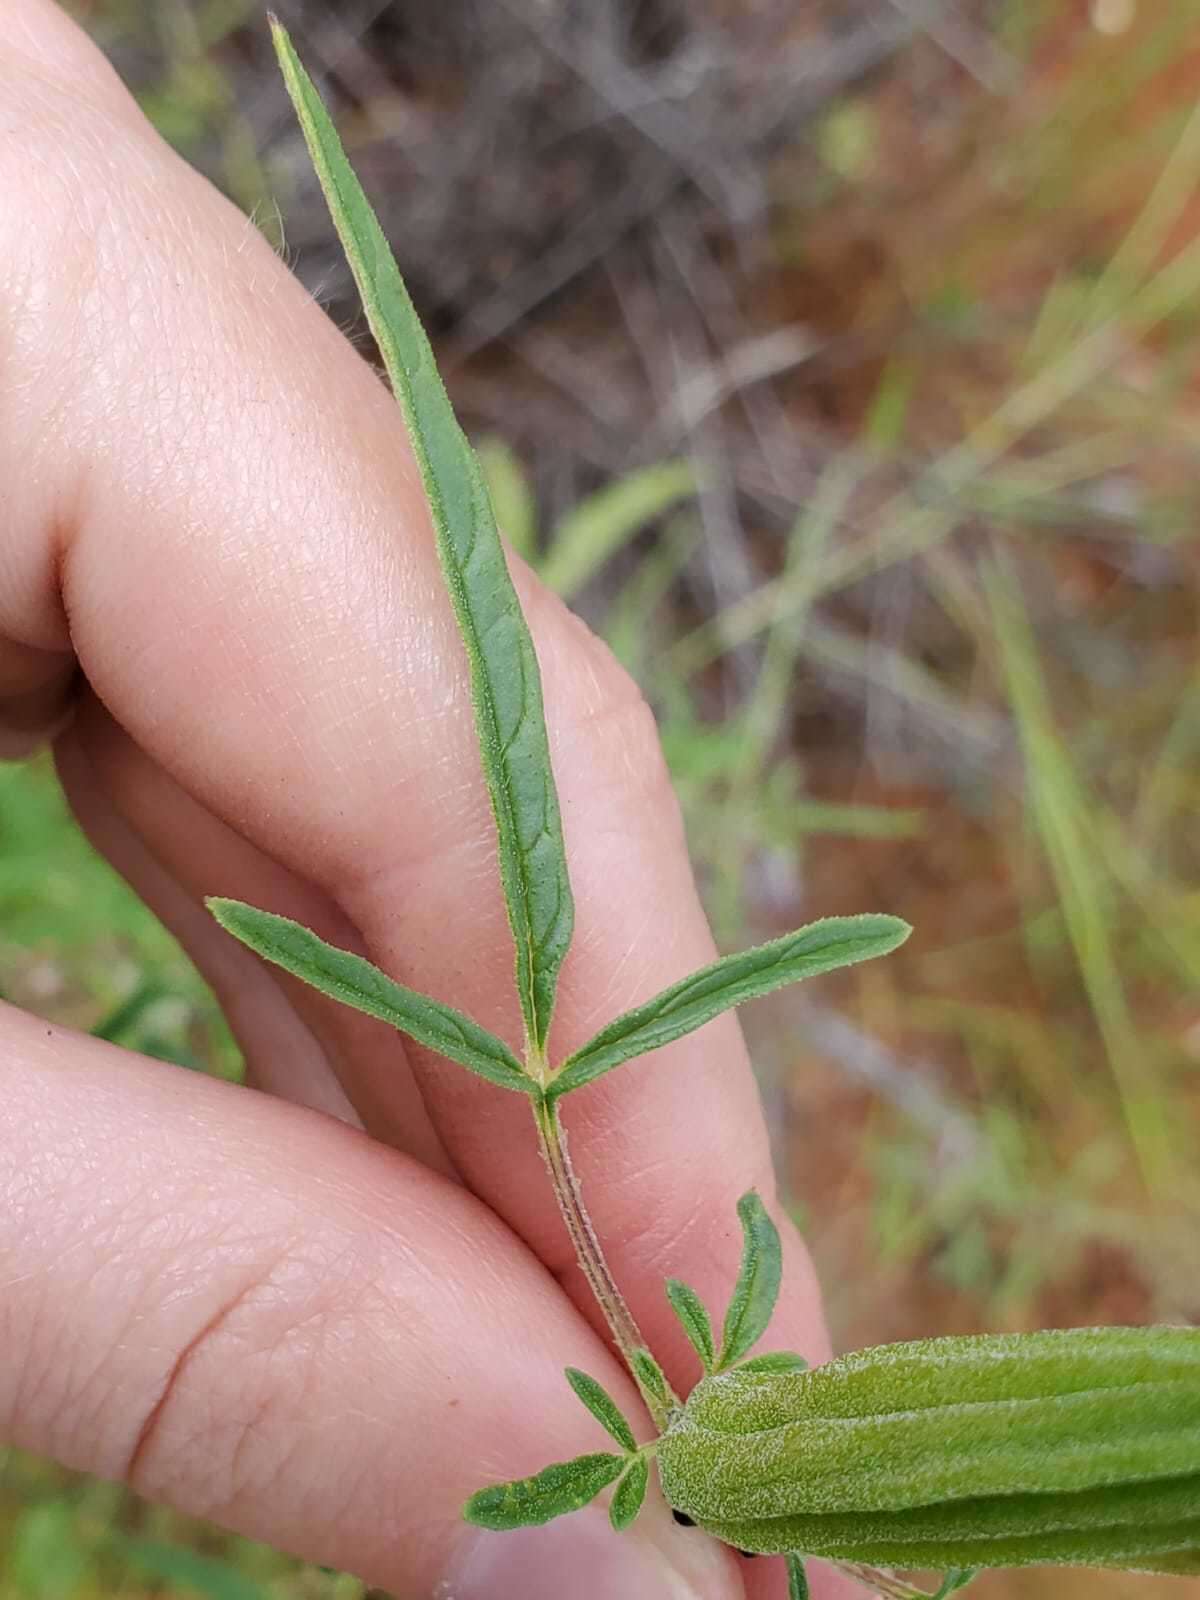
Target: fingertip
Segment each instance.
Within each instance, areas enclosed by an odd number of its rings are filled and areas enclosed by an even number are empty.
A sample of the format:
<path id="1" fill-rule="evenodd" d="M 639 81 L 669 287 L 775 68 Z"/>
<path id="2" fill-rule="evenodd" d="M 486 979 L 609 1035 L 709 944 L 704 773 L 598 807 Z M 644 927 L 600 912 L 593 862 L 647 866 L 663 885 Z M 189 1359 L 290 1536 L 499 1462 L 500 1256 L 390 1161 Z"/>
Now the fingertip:
<path id="1" fill-rule="evenodd" d="M 603 1502 L 595 1502 L 583 1510 L 545 1525 L 502 1533 L 472 1529 L 456 1551 L 442 1586 L 434 1592 L 459 1600 L 595 1600 L 743 1600 L 744 1586 L 727 1549 L 704 1535 L 675 1527 L 661 1502 L 651 1505 L 627 1532 L 614 1533 Z"/>

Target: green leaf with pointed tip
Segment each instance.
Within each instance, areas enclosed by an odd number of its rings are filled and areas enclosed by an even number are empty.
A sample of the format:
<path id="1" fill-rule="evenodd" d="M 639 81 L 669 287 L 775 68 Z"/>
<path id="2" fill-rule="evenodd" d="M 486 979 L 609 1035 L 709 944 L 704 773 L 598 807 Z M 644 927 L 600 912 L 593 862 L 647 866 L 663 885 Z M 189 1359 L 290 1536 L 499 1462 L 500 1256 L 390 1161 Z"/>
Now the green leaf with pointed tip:
<path id="1" fill-rule="evenodd" d="M 578 1369 L 568 1367 L 565 1371 L 567 1379 L 578 1398 L 622 1448 L 631 1453 L 637 1450 L 636 1440 L 628 1423 L 617 1406 L 598 1381 Z"/>
<path id="2" fill-rule="evenodd" d="M 633 1351 L 629 1359 L 636 1378 L 650 1394 L 654 1396 L 664 1410 L 670 1410 L 676 1402 L 676 1398 L 660 1366 L 648 1349 L 640 1348 Z"/>
<path id="3" fill-rule="evenodd" d="M 498 1085 L 528 1094 L 533 1086 L 515 1055 L 500 1040 L 456 1009 L 395 983 L 365 958 L 328 944 L 301 924 L 232 899 L 210 898 L 205 903 L 219 924 L 253 951 L 338 1001 L 391 1024 L 410 1037 Z"/>
<path id="4" fill-rule="evenodd" d="M 532 1477 L 497 1485 L 478 1492 L 469 1499 L 464 1509 L 465 1521 L 496 1531 L 505 1531 L 524 1526 L 539 1525 L 579 1509 L 593 1499 L 625 1470 L 628 1458 L 607 1453 L 594 1453 L 551 1465 Z"/>
<path id="5" fill-rule="evenodd" d="M 538 662 L 506 563 L 481 468 L 457 422 L 429 346 L 383 232 L 351 168 L 326 109 L 283 28 L 273 20 L 272 32 L 281 68 L 315 168 L 406 425 L 431 510 L 439 556 L 468 655 L 478 734 L 497 828 L 500 872 L 516 949 L 517 982 L 527 1034 L 538 1053 L 544 1049 L 554 1003 L 558 974 L 573 932 L 573 906 L 544 719 Z"/>
<path id="6" fill-rule="evenodd" d="M 684 1331 L 700 1359 L 706 1373 L 711 1373 L 714 1363 L 715 1349 L 711 1323 L 706 1309 L 696 1292 L 687 1284 L 677 1279 L 667 1279 L 666 1284 L 666 1293 Z"/>
<path id="7" fill-rule="evenodd" d="M 752 1191 L 740 1197 L 737 1208 L 743 1231 L 743 1249 L 740 1269 L 724 1322 L 722 1345 L 715 1370 L 723 1371 L 741 1359 L 765 1332 L 775 1307 L 781 1280 L 781 1246 L 778 1232 L 757 1194 Z"/>
<path id="8" fill-rule="evenodd" d="M 809 1600 L 809 1585 L 803 1559 L 797 1555 L 790 1554 L 785 1557 L 787 1567 L 789 1600 Z"/>
<path id="9" fill-rule="evenodd" d="M 949 1600 L 949 1597 L 963 1589 L 974 1580 L 978 1573 L 978 1569 L 968 1568 L 955 1568 L 947 1571 L 939 1588 L 930 1600 Z"/>
<path id="10" fill-rule="evenodd" d="M 566 1061 L 549 1086 L 548 1093 L 554 1099 L 582 1086 L 632 1058 L 661 1047 L 704 1025 L 716 1016 L 747 1001 L 802 979 L 886 954 L 902 944 L 912 930 L 908 924 L 887 914 L 826 918 L 769 943 L 721 959 L 695 973 L 607 1025 Z"/>
<path id="11" fill-rule="evenodd" d="M 773 1374 L 803 1372 L 810 1366 L 806 1359 L 794 1352 L 780 1351 L 766 1353 L 746 1359 L 737 1364 L 737 1371 L 765 1374 Z"/>
<path id="12" fill-rule="evenodd" d="M 610 1507 L 610 1523 L 616 1531 L 623 1531 L 631 1525 L 640 1511 L 646 1491 L 648 1479 L 648 1466 L 644 1456 L 638 1455 L 632 1459 L 617 1485 Z"/>

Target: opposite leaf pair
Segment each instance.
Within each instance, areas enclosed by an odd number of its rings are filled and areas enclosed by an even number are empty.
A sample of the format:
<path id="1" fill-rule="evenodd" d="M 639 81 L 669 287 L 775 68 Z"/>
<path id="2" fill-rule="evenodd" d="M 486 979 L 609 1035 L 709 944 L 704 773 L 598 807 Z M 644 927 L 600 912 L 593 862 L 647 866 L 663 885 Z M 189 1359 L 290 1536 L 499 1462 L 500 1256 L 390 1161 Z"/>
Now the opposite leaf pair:
<path id="1" fill-rule="evenodd" d="M 523 1064 L 504 1042 L 457 1009 L 398 984 L 363 957 L 328 944 L 302 924 L 231 899 L 212 897 L 205 903 L 218 922 L 252 950 L 336 1000 L 385 1021 L 422 1044 L 500 1086 L 554 1102 L 627 1061 L 662 1047 L 748 1000 L 810 977 L 888 953 L 902 943 L 912 930 L 902 920 L 881 914 L 826 918 L 762 946 L 718 960 L 608 1024 L 557 1069 L 550 1069 L 542 1057 Z"/>
<path id="2" fill-rule="evenodd" d="M 734 1006 L 788 983 L 893 950 L 910 932 L 896 917 L 834 918 L 704 968 L 617 1019 L 556 1067 L 546 1052 L 559 972 L 571 940 L 574 913 L 536 662 L 477 461 L 458 425 L 395 262 L 316 92 L 281 27 L 272 21 L 281 68 L 403 416 L 427 495 L 439 557 L 466 650 L 483 769 L 497 827 L 499 873 L 516 951 L 516 983 L 525 1036 L 523 1056 L 453 1007 L 402 987 L 359 956 L 331 947 L 303 926 L 228 899 L 208 902 L 221 924 L 254 950 L 331 996 L 383 1020 L 487 1080 L 529 1096 L 540 1146 L 578 1259 L 659 1432 L 645 1445 L 594 1378 L 568 1373 L 575 1392 L 619 1446 L 474 1495 L 466 1514 L 491 1528 L 537 1523 L 579 1507 L 613 1484 L 611 1519 L 626 1528 L 640 1509 L 654 1457 L 666 1500 L 681 1516 L 743 1550 L 784 1555 L 792 1600 L 807 1594 L 802 1554 L 824 1555 L 891 1600 L 920 1594 L 881 1568 L 947 1568 L 938 1600 L 960 1588 L 975 1567 L 1057 1561 L 1200 1574 L 1200 1329 L 1136 1329 L 939 1340 L 868 1350 L 808 1372 L 794 1355 L 747 1356 L 767 1325 L 779 1286 L 779 1238 L 755 1195 L 739 1203 L 745 1252 L 718 1349 L 705 1307 L 687 1285 L 672 1279 L 667 1292 L 706 1374 L 681 1403 L 649 1351 L 612 1277 L 568 1161 L 558 1114 L 561 1097 L 627 1061 L 671 1042 Z"/>
<path id="3" fill-rule="evenodd" d="M 555 1069 L 546 1059 L 559 972 L 574 933 L 574 909 L 534 648 L 508 568 L 479 461 L 456 420 L 429 345 L 381 228 L 351 168 L 328 114 L 282 27 L 272 17 L 272 33 L 284 78 L 403 417 L 428 500 L 440 564 L 465 646 L 482 764 L 496 826 L 499 874 L 515 948 L 515 975 L 525 1034 L 524 1061 L 504 1042 L 451 1006 L 398 985 L 362 957 L 337 949 L 300 924 L 225 898 L 206 902 L 220 923 L 250 948 L 333 997 L 385 1021 L 493 1083 L 552 1102 L 636 1056 L 655 1050 L 745 1001 L 801 979 L 889 952 L 909 936 L 909 925 L 891 916 L 832 917 L 758 948 L 717 961 L 612 1022 Z"/>

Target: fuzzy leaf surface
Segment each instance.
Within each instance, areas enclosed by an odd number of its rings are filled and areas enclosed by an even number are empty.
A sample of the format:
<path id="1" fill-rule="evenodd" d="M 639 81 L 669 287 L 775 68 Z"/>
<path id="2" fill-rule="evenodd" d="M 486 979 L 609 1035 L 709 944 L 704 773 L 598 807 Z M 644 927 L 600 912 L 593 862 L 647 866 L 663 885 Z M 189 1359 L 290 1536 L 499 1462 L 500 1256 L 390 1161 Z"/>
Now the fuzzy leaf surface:
<path id="1" fill-rule="evenodd" d="M 547 1090 L 554 1098 L 574 1090 L 633 1058 L 659 1048 L 699 1028 L 723 1012 L 797 981 L 889 953 L 903 943 L 911 931 L 909 924 L 887 914 L 826 918 L 764 945 L 719 959 L 610 1023 L 565 1062 Z"/>
<path id="2" fill-rule="evenodd" d="M 640 1510 L 644 1500 L 648 1479 L 648 1465 L 644 1456 L 638 1455 L 631 1460 L 617 1486 L 610 1507 L 610 1523 L 616 1531 L 623 1531 L 631 1525 Z"/>
<path id="3" fill-rule="evenodd" d="M 564 1373 L 574 1392 L 584 1405 L 623 1449 L 633 1453 L 637 1447 L 631 1428 L 618 1407 L 599 1382 L 579 1369 L 567 1368 Z"/>
<path id="4" fill-rule="evenodd" d="M 706 1373 L 712 1372 L 715 1361 L 715 1348 L 711 1324 L 706 1308 L 694 1290 L 690 1286 L 678 1279 L 667 1279 L 666 1292 L 670 1302 L 688 1338 L 700 1359 Z"/>
<path id="5" fill-rule="evenodd" d="M 664 1411 L 670 1409 L 675 1399 L 673 1392 L 658 1362 L 647 1348 L 638 1348 L 632 1352 L 630 1363 L 639 1382 L 656 1400 Z"/>
<path id="6" fill-rule="evenodd" d="M 494 1486 L 478 1492 L 469 1499 L 463 1512 L 468 1522 L 497 1531 L 505 1531 L 524 1526 L 543 1524 L 559 1516 L 576 1511 L 593 1499 L 625 1470 L 628 1458 L 607 1453 L 595 1453 L 550 1465 L 534 1476 Z"/>
<path id="7" fill-rule="evenodd" d="M 497 829 L 500 873 L 516 949 L 517 980 L 527 1035 L 539 1052 L 546 1044 L 560 967 L 573 932 L 573 906 L 543 711 L 540 675 L 534 648 L 509 573 L 480 464 L 458 424 L 428 343 L 384 234 L 347 159 L 330 117 L 283 28 L 273 21 L 272 31 L 282 71 L 322 188 L 403 416 L 428 499 L 441 563 L 468 656 L 478 736 Z"/>
<path id="8" fill-rule="evenodd" d="M 743 1232 L 743 1248 L 740 1269 L 724 1322 L 722 1344 L 717 1363 L 718 1372 L 728 1368 L 745 1356 L 766 1330 L 774 1310 L 780 1288 L 782 1268 L 780 1236 L 757 1194 L 752 1191 L 740 1197 L 737 1209 Z"/>
<path id="9" fill-rule="evenodd" d="M 864 1350 L 804 1373 L 771 1376 L 735 1370 L 701 1381 L 658 1445 L 663 1490 L 672 1506 L 729 1543 L 766 1553 L 796 1552 L 875 1567 L 964 1569 L 1053 1563 L 1200 1574 L 1200 1328 L 1085 1328 L 1023 1335 L 951 1337 Z"/>
<path id="10" fill-rule="evenodd" d="M 298 977 L 328 996 L 388 1023 L 423 1044 L 494 1083 L 526 1094 L 532 1085 L 517 1058 L 501 1040 L 453 1008 L 394 982 L 365 958 L 329 944 L 306 927 L 290 919 L 229 899 L 209 898 L 206 905 L 219 924 L 257 954 Z"/>

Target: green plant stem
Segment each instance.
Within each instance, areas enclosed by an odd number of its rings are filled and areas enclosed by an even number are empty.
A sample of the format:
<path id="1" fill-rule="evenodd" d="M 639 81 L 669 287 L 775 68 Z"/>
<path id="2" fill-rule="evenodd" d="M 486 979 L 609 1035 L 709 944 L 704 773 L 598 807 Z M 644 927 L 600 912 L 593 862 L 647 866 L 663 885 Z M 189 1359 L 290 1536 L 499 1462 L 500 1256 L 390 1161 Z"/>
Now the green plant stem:
<path id="1" fill-rule="evenodd" d="M 583 1200 L 581 1191 L 569 1159 L 565 1133 L 559 1119 L 557 1102 L 543 1095 L 531 1097 L 540 1147 L 549 1172 L 555 1195 L 580 1266 L 608 1324 L 618 1348 L 658 1429 L 666 1427 L 669 1412 L 640 1379 L 633 1359 L 635 1352 L 648 1346 L 612 1274 Z M 672 1404 L 679 1403 L 672 1391 Z"/>

